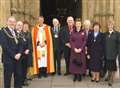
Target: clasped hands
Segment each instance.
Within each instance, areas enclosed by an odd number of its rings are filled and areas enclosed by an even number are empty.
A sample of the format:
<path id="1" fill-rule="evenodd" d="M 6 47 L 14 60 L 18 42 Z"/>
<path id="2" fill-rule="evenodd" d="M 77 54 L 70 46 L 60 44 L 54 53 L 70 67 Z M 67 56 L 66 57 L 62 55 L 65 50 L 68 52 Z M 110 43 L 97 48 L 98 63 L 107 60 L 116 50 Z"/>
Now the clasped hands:
<path id="1" fill-rule="evenodd" d="M 81 53 L 82 49 L 80 48 L 78 48 L 80 49 L 74 48 L 75 53 Z"/>

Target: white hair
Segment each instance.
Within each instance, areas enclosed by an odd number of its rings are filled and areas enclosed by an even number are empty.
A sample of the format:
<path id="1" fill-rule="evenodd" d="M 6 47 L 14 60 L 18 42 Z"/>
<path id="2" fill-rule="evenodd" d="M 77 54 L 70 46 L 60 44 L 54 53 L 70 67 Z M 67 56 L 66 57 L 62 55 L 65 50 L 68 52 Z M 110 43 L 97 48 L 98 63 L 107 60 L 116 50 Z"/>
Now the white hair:
<path id="1" fill-rule="evenodd" d="M 14 16 L 10 16 L 7 20 L 8 21 L 12 19 L 14 19 L 16 22 L 16 18 Z"/>
<path id="2" fill-rule="evenodd" d="M 17 24 L 23 24 L 23 22 L 21 21 L 17 21 Z"/>
<path id="3" fill-rule="evenodd" d="M 53 18 L 53 22 L 55 22 L 59 23 L 59 20 L 57 18 Z"/>
<path id="4" fill-rule="evenodd" d="M 91 25 L 91 24 L 90 20 L 85 20 L 83 24 L 86 25 L 86 24 Z"/>
<path id="5" fill-rule="evenodd" d="M 72 16 L 68 16 L 67 19 L 67 23 L 68 21 L 69 20 L 75 21 L 74 20 L 74 18 Z"/>

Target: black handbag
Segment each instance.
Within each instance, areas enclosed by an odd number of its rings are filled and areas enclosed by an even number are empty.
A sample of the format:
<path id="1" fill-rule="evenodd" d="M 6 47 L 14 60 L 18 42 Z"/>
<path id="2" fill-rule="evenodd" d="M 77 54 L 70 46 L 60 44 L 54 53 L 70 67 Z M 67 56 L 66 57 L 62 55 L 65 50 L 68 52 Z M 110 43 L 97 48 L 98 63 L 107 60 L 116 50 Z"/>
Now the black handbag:
<path id="1" fill-rule="evenodd" d="M 82 63 L 81 59 L 75 58 L 77 59 L 73 59 L 72 63 L 75 64 L 75 65 L 80 67 L 82 64 Z"/>

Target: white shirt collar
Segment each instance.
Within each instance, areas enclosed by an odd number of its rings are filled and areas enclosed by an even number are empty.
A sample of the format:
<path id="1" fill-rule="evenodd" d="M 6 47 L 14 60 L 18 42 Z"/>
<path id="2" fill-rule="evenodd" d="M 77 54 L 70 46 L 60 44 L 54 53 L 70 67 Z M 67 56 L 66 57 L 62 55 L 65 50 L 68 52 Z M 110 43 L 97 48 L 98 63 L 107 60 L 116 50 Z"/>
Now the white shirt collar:
<path id="1" fill-rule="evenodd" d="M 110 33 L 111 35 L 113 31 L 114 30 L 112 30 L 108 32 Z"/>

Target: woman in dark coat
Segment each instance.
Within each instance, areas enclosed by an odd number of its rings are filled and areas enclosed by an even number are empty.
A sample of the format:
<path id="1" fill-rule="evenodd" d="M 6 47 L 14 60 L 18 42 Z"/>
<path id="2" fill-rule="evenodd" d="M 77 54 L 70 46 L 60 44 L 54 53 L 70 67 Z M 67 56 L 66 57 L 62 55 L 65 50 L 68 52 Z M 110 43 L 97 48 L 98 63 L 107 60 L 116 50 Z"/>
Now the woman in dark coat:
<path id="1" fill-rule="evenodd" d="M 27 86 L 28 85 L 27 78 L 28 69 L 31 67 L 32 67 L 32 61 L 33 63 L 32 58 L 32 40 L 31 35 L 29 31 L 30 31 L 29 28 L 29 23 L 26 21 L 24 21 L 23 24 L 23 29 L 22 33 L 23 39 L 23 49 L 22 62 L 22 73 L 23 77 L 22 78 L 23 86 Z"/>
<path id="2" fill-rule="evenodd" d="M 118 55 L 119 47 L 119 32 L 115 31 L 114 26 L 114 22 L 115 21 L 112 20 L 108 21 L 107 28 L 108 26 L 108 30 L 105 34 L 106 44 L 105 45 L 105 49 L 106 53 L 105 51 L 106 57 L 106 66 L 108 73 L 108 85 L 111 86 L 112 86 L 113 81 L 115 72 L 117 70 L 116 59 Z"/>
<path id="3" fill-rule="evenodd" d="M 104 43 L 105 45 L 104 37 L 103 33 L 100 32 L 100 24 L 96 22 L 93 24 L 93 29 L 95 30 L 88 35 L 87 46 L 88 55 L 87 56 L 90 60 L 90 68 L 92 72 L 92 80 L 90 81 L 94 81 L 99 82 L 100 78 L 100 72 L 102 69 L 102 60 L 104 56 Z"/>
<path id="4" fill-rule="evenodd" d="M 70 68 L 69 66 L 70 73 L 74 75 L 73 81 L 76 81 L 78 77 L 78 81 L 81 81 L 81 75 L 84 74 L 85 74 L 86 70 L 86 66 L 85 51 L 86 37 L 85 31 L 81 29 L 81 23 L 80 19 L 77 19 L 75 23 L 76 27 L 71 34 L 70 39 L 71 50 L 70 63 Z"/>

